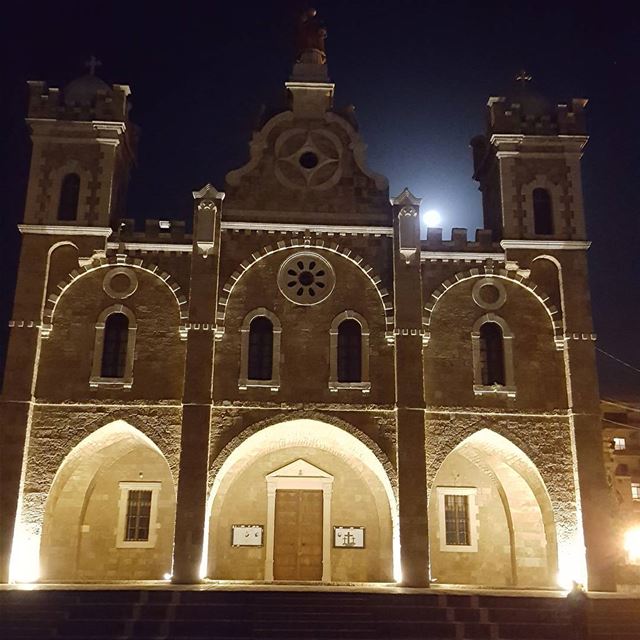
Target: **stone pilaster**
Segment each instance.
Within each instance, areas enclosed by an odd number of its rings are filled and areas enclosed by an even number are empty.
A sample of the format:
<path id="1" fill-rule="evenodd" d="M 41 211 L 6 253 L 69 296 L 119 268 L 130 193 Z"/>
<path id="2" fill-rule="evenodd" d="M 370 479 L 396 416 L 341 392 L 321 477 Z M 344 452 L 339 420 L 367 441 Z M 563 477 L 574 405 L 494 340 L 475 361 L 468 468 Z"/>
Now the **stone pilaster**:
<path id="1" fill-rule="evenodd" d="M 392 201 L 394 208 L 394 281 L 396 395 L 397 452 L 401 564 L 403 584 L 416 587 L 429 586 L 429 548 L 424 415 L 424 385 L 421 330 L 422 320 L 422 292 L 420 261 L 420 232 L 419 201 L 406 190 Z"/>
<path id="2" fill-rule="evenodd" d="M 200 566 L 203 552 L 206 511 L 209 439 L 211 412 L 214 346 L 214 332 L 220 245 L 220 209 L 224 194 L 216 191 L 210 184 L 193 194 L 196 202 L 193 251 L 191 263 L 191 278 L 189 316 L 190 329 L 188 334 L 183 403 L 183 414 L 181 436 L 181 453 L 177 500 L 173 577 L 173 581 L 179 583 L 195 583 L 201 579 Z"/>

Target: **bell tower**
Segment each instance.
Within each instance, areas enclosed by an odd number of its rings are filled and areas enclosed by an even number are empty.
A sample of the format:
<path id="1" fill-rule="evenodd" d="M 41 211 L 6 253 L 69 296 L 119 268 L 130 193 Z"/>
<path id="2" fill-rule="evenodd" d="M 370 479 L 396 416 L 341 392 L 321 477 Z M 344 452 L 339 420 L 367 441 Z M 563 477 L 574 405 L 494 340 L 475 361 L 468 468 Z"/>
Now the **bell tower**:
<path id="1" fill-rule="evenodd" d="M 491 97 L 488 102 L 487 134 L 475 137 L 471 142 L 474 161 L 474 179 L 478 181 L 483 200 L 484 227 L 492 230 L 495 240 L 508 239 L 535 240 L 582 240 L 586 239 L 582 194 L 580 161 L 583 149 L 587 141 L 584 113 L 587 99 L 574 99 L 569 103 L 555 105 L 530 88 L 531 76 L 522 70 L 516 78 L 516 87 L 508 97 Z"/>
<path id="2" fill-rule="evenodd" d="M 48 87 L 41 81 L 29 81 L 29 101 L 27 121 L 30 127 L 33 146 L 24 222 L 28 225 L 58 225 L 82 227 L 109 227 L 123 214 L 125 197 L 131 165 L 134 161 L 135 133 L 128 117 L 130 88 L 126 85 L 108 85 L 94 73 L 99 63 L 93 56 L 87 63 L 89 73 L 72 81 L 62 89 Z"/>

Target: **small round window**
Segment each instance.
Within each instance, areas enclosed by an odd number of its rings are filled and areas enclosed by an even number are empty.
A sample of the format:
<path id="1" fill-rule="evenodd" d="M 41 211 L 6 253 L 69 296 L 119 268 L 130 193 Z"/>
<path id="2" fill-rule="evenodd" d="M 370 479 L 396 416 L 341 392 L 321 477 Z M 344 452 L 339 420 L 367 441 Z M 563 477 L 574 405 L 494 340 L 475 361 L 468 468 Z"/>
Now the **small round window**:
<path id="1" fill-rule="evenodd" d="M 318 254 L 307 252 L 299 252 L 290 257 L 282 264 L 278 276 L 278 284 L 281 291 L 290 301 L 302 305 L 310 305 L 318 303 L 327 298 L 331 293 L 335 285 L 335 277 L 333 269 L 328 261 Z"/>
<path id="2" fill-rule="evenodd" d="M 308 151 L 301 154 L 299 158 L 299 164 L 305 169 L 310 170 L 316 167 L 318 163 L 318 157 L 314 152 Z"/>

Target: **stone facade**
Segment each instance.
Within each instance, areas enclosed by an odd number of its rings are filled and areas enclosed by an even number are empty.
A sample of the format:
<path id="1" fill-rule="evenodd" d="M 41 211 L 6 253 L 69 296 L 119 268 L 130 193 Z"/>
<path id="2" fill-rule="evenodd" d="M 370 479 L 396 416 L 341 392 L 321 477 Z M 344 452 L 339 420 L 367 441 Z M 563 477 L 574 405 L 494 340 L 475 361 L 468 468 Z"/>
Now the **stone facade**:
<path id="1" fill-rule="evenodd" d="M 411 586 L 450 583 L 484 586 L 551 587 L 559 574 L 607 591 L 617 584 L 607 556 L 611 526 L 603 464 L 586 261 L 579 158 L 585 143 L 582 101 L 535 110 L 523 99 L 491 98 L 487 134 L 473 140 L 476 176 L 483 194 L 486 226 L 472 242 L 457 228 L 448 242 L 437 229 L 420 239 L 420 201 L 407 190 L 390 200 L 386 179 L 368 169 L 353 113 L 336 111 L 323 53 L 305 52 L 286 86 L 290 104 L 261 124 L 251 142 L 249 163 L 228 174 L 224 193 L 209 185 L 194 193 L 193 233 L 186 234 L 184 224 L 149 221 L 143 234 L 120 216 L 129 166 L 135 150 L 135 129 L 126 114 L 127 86 L 108 87 L 90 75 L 62 91 L 32 82 L 29 115 L 34 144 L 3 404 L 3 578 L 46 581 L 197 580 L 277 580 L 287 566 L 326 582 L 401 582 Z M 284 490 L 299 495 L 322 490 L 322 512 L 285 512 L 276 496 Z M 551 202 L 551 233 L 539 234 L 540 189 Z M 345 527 L 364 528 L 363 544 L 339 545 L 335 536 Z M 231 536 L 239 525 L 261 533 L 260 544 L 243 545 Z M 359 327 L 355 351 L 346 351 L 343 322 Z M 75 196 L 75 219 L 60 219 L 67 198 Z M 70 173 L 79 177 L 77 193 L 69 195 L 63 181 Z M 256 317 L 271 327 L 265 344 L 255 328 Z M 112 318 L 118 316 L 126 329 L 114 344 Z M 500 337 L 490 344 L 486 325 Z M 491 359 L 499 377 L 488 379 Z M 104 363 L 115 357 L 115 373 Z"/>

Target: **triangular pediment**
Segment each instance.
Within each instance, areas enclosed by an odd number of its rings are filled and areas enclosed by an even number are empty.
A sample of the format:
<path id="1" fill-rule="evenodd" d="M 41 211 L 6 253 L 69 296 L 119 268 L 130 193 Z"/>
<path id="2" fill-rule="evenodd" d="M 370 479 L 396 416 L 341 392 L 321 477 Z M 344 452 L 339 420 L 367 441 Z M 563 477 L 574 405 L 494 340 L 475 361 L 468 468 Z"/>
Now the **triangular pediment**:
<path id="1" fill-rule="evenodd" d="M 412 194 L 408 188 L 409 187 L 405 187 L 403 191 L 397 196 L 391 199 L 392 204 L 399 206 L 404 205 L 419 206 L 422 201 L 422 198 L 419 198 Z"/>
<path id="2" fill-rule="evenodd" d="M 302 459 L 299 459 L 288 464 L 283 467 L 272 472 L 266 476 L 267 479 L 282 478 L 304 477 L 309 478 L 320 478 L 333 479 L 333 476 Z"/>

